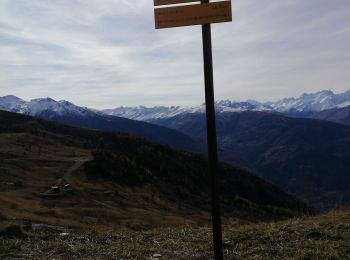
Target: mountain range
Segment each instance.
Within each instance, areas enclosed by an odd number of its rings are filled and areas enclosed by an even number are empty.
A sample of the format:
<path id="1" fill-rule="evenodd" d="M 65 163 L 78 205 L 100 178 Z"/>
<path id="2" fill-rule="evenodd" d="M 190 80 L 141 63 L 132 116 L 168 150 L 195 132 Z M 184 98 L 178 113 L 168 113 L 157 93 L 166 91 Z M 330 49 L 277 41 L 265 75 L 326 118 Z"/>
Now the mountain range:
<path id="1" fill-rule="evenodd" d="M 276 112 L 285 114 L 290 116 L 307 117 L 311 117 L 316 113 L 326 110 L 333 109 L 342 108 L 350 106 L 350 90 L 340 94 L 334 94 L 331 90 L 326 90 L 315 93 L 307 94 L 306 93 L 297 98 L 287 98 L 274 102 L 259 102 L 254 100 L 250 100 L 243 102 L 238 102 L 227 100 L 216 101 L 215 105 L 216 113 L 232 112 L 253 111 Z M 177 106 L 167 107 L 161 106 L 148 108 L 143 106 L 135 107 L 120 107 L 113 109 L 102 110 L 102 112 L 111 115 L 119 116 L 131 119 L 143 121 L 149 121 L 162 118 L 170 118 L 181 114 L 196 113 L 205 113 L 205 103 L 199 106 L 189 107 L 183 107 Z"/>
<path id="2" fill-rule="evenodd" d="M 287 98 L 277 102 L 260 103 L 256 101 L 239 102 L 227 101 L 216 101 L 218 144 L 220 159 L 228 163 L 248 170 L 282 188 L 292 194 L 316 207 L 326 209 L 341 205 L 346 207 L 350 202 L 350 148 L 350 128 L 348 127 L 350 115 L 350 91 L 340 94 L 335 94 L 330 91 L 323 91 L 313 94 L 304 94 L 298 98 Z M 74 126 L 105 131 L 119 131 L 143 137 L 157 143 L 166 144 L 178 149 L 186 150 L 206 154 L 206 134 L 204 105 L 190 108 L 180 107 L 157 107 L 151 108 L 141 107 L 127 108 L 123 107 L 112 110 L 99 111 L 76 106 L 66 101 L 56 101 L 49 98 L 32 100 L 28 102 L 13 96 L 0 97 L 0 109 L 33 116 Z"/>
<path id="3" fill-rule="evenodd" d="M 28 102 L 14 96 L 6 96 L 0 98 L 0 110 L 33 116 L 40 118 L 65 124 L 73 126 L 102 130 L 103 131 L 117 131 L 139 136 L 158 143 L 170 145 L 175 148 L 193 151 L 197 152 L 201 150 L 200 146 L 201 145 L 188 136 L 175 130 L 160 126 L 115 116 L 106 115 L 96 110 L 86 108 L 77 106 L 67 101 L 56 101 L 50 98 L 44 98 L 34 99 Z"/>
<path id="4" fill-rule="evenodd" d="M 56 101 L 50 98 L 42 98 L 25 101 L 15 96 L 12 95 L 8 96 L 0 97 L 0 110 L 19 113 L 34 116 L 39 116 L 44 114 L 49 111 L 51 115 L 44 116 L 47 117 L 57 115 L 79 115 L 84 116 L 109 115 L 141 121 L 151 121 L 155 119 L 168 118 L 183 114 L 196 113 L 205 113 L 205 104 L 198 106 L 189 107 L 173 106 L 167 107 L 163 106 L 147 107 L 143 106 L 133 107 L 125 107 L 123 106 L 112 109 L 107 109 L 99 111 L 95 109 L 91 109 L 84 107 L 79 107 L 67 101 Z M 222 100 L 215 102 L 216 113 L 251 111 L 276 112 L 291 116 L 313 118 L 317 118 L 332 121 L 330 114 L 334 114 L 339 108 L 342 112 L 345 108 L 350 107 L 350 90 L 340 94 L 336 94 L 329 90 L 325 90 L 314 93 L 305 93 L 297 98 L 292 97 L 283 99 L 275 102 L 261 102 L 253 100 L 248 100 L 243 102 L 239 102 L 227 100 Z M 340 118 L 344 118 L 344 111 L 341 116 L 337 116 L 339 123 L 343 123 Z M 333 112 L 323 114 L 318 112 L 330 110 Z"/>

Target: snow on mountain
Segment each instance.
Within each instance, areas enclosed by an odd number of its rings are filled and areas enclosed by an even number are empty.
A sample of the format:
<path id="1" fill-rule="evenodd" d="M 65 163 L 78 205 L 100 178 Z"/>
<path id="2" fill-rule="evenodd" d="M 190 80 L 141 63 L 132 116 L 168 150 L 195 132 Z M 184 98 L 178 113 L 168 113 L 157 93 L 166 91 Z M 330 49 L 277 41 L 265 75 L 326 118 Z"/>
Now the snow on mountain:
<path id="1" fill-rule="evenodd" d="M 43 113 L 48 113 L 60 115 L 82 115 L 80 116 L 89 115 L 95 113 L 97 113 L 87 108 L 79 107 L 69 102 L 63 100 L 61 101 L 56 101 L 50 98 L 43 98 L 35 99 L 28 101 L 28 102 L 14 96 L 6 96 L 4 97 L 0 97 L 0 109 L 2 110 L 24 114 L 32 116 L 38 116 Z"/>
<path id="2" fill-rule="evenodd" d="M 348 101 L 346 101 L 341 103 L 337 105 L 337 108 L 344 108 L 350 106 L 350 100 Z"/>
<path id="3" fill-rule="evenodd" d="M 345 106 L 349 103 L 350 99 L 350 91 L 340 94 L 334 94 L 331 90 L 321 91 L 316 93 L 306 94 L 306 93 L 302 95 L 298 98 L 288 98 L 275 102 L 269 102 L 264 104 L 271 106 L 270 107 L 274 110 L 278 112 L 317 112 L 329 109 L 338 108 Z"/>
<path id="4" fill-rule="evenodd" d="M 146 121 L 150 119 L 162 118 L 166 118 L 175 116 L 179 114 L 185 113 L 189 113 L 197 111 L 197 108 L 173 106 L 169 107 L 159 106 L 149 108 L 144 106 L 134 107 L 123 107 L 123 106 L 115 109 L 111 109 L 103 110 L 102 112 L 108 115 L 118 116 L 135 120 Z"/>
<path id="5" fill-rule="evenodd" d="M 189 107 L 181 107 L 177 106 L 167 107 L 152 107 L 150 108 L 142 106 L 136 107 L 120 107 L 113 109 L 103 110 L 102 112 L 107 114 L 116 116 L 125 117 L 131 119 L 143 121 L 147 121 L 153 119 L 169 118 L 177 115 L 189 113 L 205 113 L 205 104 L 199 106 Z M 216 111 L 217 113 L 228 112 L 239 112 L 248 110 L 253 111 L 268 111 L 272 109 L 256 101 L 255 104 L 248 102 L 234 102 L 227 100 L 223 100 L 215 103 Z"/>
<path id="6" fill-rule="evenodd" d="M 178 107 L 173 107 L 175 106 L 170 107 L 158 106 L 150 108 L 144 106 L 134 107 L 122 107 L 124 106 L 114 109 L 108 109 L 101 111 L 104 113 L 108 115 L 112 115 L 126 118 L 144 121 L 148 120 L 146 119 L 157 118 L 170 117 L 182 113 L 182 111 L 186 111 L 186 108 Z"/>
<path id="7" fill-rule="evenodd" d="M 238 102 L 226 100 L 222 100 L 215 103 L 215 108 L 217 113 L 227 112 L 231 112 L 252 111 L 270 111 L 271 109 L 267 106 L 263 104 L 256 101 L 250 100 L 252 101 Z M 205 106 L 205 104 L 202 105 Z"/>
<path id="8" fill-rule="evenodd" d="M 18 112 L 21 108 L 26 102 L 23 100 L 15 96 L 11 95 L 8 96 L 0 97 L 0 110 L 5 110 L 11 112 Z"/>
<path id="9" fill-rule="evenodd" d="M 77 115 L 82 116 L 104 114 L 142 121 L 150 121 L 154 119 L 170 118 L 180 114 L 193 113 L 205 113 L 205 104 L 197 106 L 189 107 L 172 106 L 170 107 L 161 106 L 151 107 L 140 106 L 136 107 L 121 107 L 99 111 L 77 106 L 67 101 L 56 101 L 50 98 L 46 98 L 34 99 L 27 102 L 15 96 L 0 97 L 0 109 L 34 116 L 38 116 L 43 113 L 51 115 Z M 350 105 L 350 90 L 340 94 L 334 94 L 331 90 L 326 90 L 315 93 L 304 94 L 297 98 L 287 98 L 274 102 L 261 103 L 254 100 L 248 100 L 244 102 L 238 102 L 227 100 L 223 100 L 215 102 L 216 113 L 230 112 L 253 111 L 265 111 L 285 113 L 285 114 L 319 112 L 325 110 L 336 108 L 342 108 Z"/>
<path id="10" fill-rule="evenodd" d="M 65 115 L 69 114 L 80 115 L 84 116 L 93 112 L 86 108 L 79 107 L 67 101 L 61 100 L 63 101 L 56 101 L 50 98 L 45 98 L 43 99 L 34 99 L 28 102 L 26 106 L 24 108 L 23 113 L 26 114 L 33 116 L 39 115 L 41 113 L 49 111 L 58 115 Z"/>
<path id="11" fill-rule="evenodd" d="M 337 103 L 337 107 L 344 107 L 350 105 L 350 90 L 349 90 L 342 94 L 336 95 L 335 96 L 335 102 Z"/>
<path id="12" fill-rule="evenodd" d="M 350 105 L 350 90 L 341 94 L 334 94 L 331 90 L 327 90 L 314 93 L 301 95 L 299 98 L 287 98 L 274 102 L 261 103 L 254 100 L 248 100 L 244 102 L 238 102 L 227 100 L 223 100 L 215 102 L 216 113 L 230 112 L 253 111 L 265 111 L 287 113 L 300 113 L 317 112 L 329 109 L 345 107 Z M 191 113 L 205 113 L 205 104 L 201 105 L 196 107 L 149 107 L 140 106 L 138 107 L 120 107 L 113 109 L 104 110 L 101 112 L 108 114 L 136 120 L 147 121 L 154 119 L 169 118 L 180 114 Z"/>

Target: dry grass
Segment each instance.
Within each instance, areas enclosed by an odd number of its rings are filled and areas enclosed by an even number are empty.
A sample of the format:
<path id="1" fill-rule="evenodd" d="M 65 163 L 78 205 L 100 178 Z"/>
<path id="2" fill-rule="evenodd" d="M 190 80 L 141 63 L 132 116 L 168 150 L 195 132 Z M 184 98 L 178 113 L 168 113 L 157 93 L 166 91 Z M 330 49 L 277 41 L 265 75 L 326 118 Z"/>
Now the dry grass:
<path id="1" fill-rule="evenodd" d="M 57 144 L 50 140 L 27 134 L 1 134 L 0 143 L 0 202 L 1 206 L 0 221 L 0 227 L 11 224 L 22 224 L 26 222 L 50 224 L 76 228 L 92 228 L 103 231 L 106 227 L 115 228 L 122 226 L 133 229 L 148 228 L 158 226 L 176 226 L 186 224 L 202 224 L 208 222 L 209 218 L 207 213 L 184 208 L 178 209 L 176 203 L 171 203 L 146 187 L 142 188 L 132 188 L 121 186 L 110 180 L 89 180 L 81 170 L 80 166 L 86 161 L 91 159 L 90 151 Z M 62 186 L 67 183 L 72 185 L 74 192 L 61 197 L 46 196 L 45 194 L 52 185 L 58 185 Z M 103 193 L 107 190 L 117 191 L 115 196 L 107 196 Z M 19 181 L 23 182 L 23 187 L 15 187 L 9 184 Z"/>
<path id="2" fill-rule="evenodd" d="M 61 259 L 149 259 L 155 254 L 161 254 L 163 259 L 212 259 L 211 244 L 211 230 L 208 228 L 188 227 L 160 228 L 142 231 L 120 230 L 111 230 L 103 232 L 75 230 L 67 236 L 62 236 L 58 233 L 46 232 L 29 232 L 29 238 L 22 240 L 0 240 L 0 257 L 4 258 L 41 259 L 47 259 L 52 258 Z M 224 227 L 224 249 L 225 259 L 340 259 L 350 259 L 350 212 L 339 212 L 315 217 L 303 218 L 267 224 L 236 225 Z"/>

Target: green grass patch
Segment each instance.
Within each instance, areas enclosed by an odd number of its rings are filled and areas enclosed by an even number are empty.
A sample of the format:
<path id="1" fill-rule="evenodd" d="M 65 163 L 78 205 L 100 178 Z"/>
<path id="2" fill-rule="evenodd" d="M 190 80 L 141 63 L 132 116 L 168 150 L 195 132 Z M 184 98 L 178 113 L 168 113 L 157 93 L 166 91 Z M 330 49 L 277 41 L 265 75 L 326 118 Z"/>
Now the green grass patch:
<path id="1" fill-rule="evenodd" d="M 10 240 L 0 239 L 0 259 L 7 257 L 15 256 L 15 254 L 19 252 L 21 249 L 21 241 L 17 240 Z"/>

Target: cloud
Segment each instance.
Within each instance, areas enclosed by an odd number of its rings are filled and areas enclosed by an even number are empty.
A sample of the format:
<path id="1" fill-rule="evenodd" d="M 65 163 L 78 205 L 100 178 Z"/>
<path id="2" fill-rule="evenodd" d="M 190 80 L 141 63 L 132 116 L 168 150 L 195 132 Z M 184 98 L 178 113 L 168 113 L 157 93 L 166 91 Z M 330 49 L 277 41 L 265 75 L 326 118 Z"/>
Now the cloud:
<path id="1" fill-rule="evenodd" d="M 55 1 L 35 0 L 0 0 L 0 95 L 14 94 L 26 99 L 47 96 L 57 99 L 66 99 L 83 106 L 106 108 L 122 105 L 194 105 L 204 102 L 201 31 L 199 26 L 154 31 L 152 0 L 59 0 Z M 325 89 L 332 89 L 337 92 L 349 89 L 350 76 L 348 72 L 350 65 L 350 2 L 346 0 L 327 1 L 323 0 L 274 0 L 267 2 L 256 0 L 234 0 L 233 5 L 233 23 L 216 24 L 212 26 L 216 97 L 238 100 L 253 99 L 264 101 Z"/>

